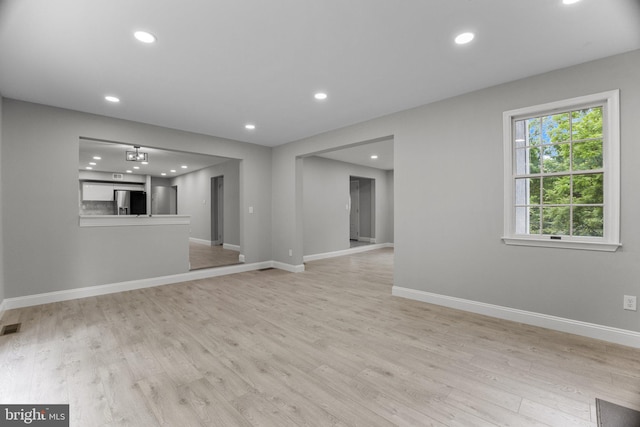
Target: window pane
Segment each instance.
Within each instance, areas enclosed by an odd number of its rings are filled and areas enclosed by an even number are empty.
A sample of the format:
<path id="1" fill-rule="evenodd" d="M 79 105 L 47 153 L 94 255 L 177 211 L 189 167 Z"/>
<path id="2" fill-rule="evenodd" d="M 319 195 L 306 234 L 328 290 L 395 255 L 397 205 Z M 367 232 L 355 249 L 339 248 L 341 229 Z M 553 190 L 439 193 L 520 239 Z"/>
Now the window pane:
<path id="1" fill-rule="evenodd" d="M 580 206 L 578 207 L 574 207 L 573 228 L 573 235 L 578 236 L 582 236 L 603 237 L 603 207 L 586 207 Z"/>
<path id="2" fill-rule="evenodd" d="M 538 173 L 540 172 L 540 148 L 531 147 L 533 148 L 528 148 L 516 149 L 516 156 L 515 160 L 516 164 L 516 174 L 518 175 Z"/>
<path id="3" fill-rule="evenodd" d="M 573 144 L 573 171 L 598 169 L 603 168 L 603 151 L 602 140 L 591 140 L 593 141 L 582 142 Z"/>
<path id="4" fill-rule="evenodd" d="M 543 173 L 562 172 L 569 171 L 570 167 L 569 161 L 570 155 L 570 144 L 561 144 L 557 145 L 545 146 L 543 149 Z"/>
<path id="5" fill-rule="evenodd" d="M 593 138 L 602 138 L 602 107 L 597 107 L 574 111 L 572 113 L 572 136 L 573 140 L 581 140 Z"/>
<path id="6" fill-rule="evenodd" d="M 543 204 L 568 204 L 570 197 L 570 176 L 558 176 L 554 177 L 543 177 Z"/>
<path id="7" fill-rule="evenodd" d="M 598 174 L 574 175 L 573 180 L 573 204 L 603 204 L 604 200 L 604 196 L 603 173 Z"/>
<path id="8" fill-rule="evenodd" d="M 540 208 L 530 208 L 529 211 L 529 234 L 540 234 Z"/>
<path id="9" fill-rule="evenodd" d="M 543 229 L 542 234 L 551 235 L 569 235 L 569 223 L 570 207 L 548 207 L 542 208 L 543 222 Z"/>
<path id="10" fill-rule="evenodd" d="M 540 178 L 523 178 L 521 179 L 515 179 L 516 187 L 515 185 L 516 196 L 515 194 L 516 205 L 525 205 L 540 204 Z"/>
<path id="11" fill-rule="evenodd" d="M 541 145 L 541 118 L 533 118 L 531 119 L 527 119 L 526 121 L 527 145 Z"/>
<path id="12" fill-rule="evenodd" d="M 524 147 L 526 140 L 526 124 L 524 120 L 520 120 L 515 122 L 514 127 L 515 141 L 515 146 L 518 148 Z"/>
<path id="13" fill-rule="evenodd" d="M 542 131 L 541 138 L 543 144 L 548 144 L 569 141 L 570 131 L 570 126 L 569 113 L 562 113 L 559 114 L 542 117 Z"/>
<path id="14" fill-rule="evenodd" d="M 540 207 L 517 207 L 516 210 L 516 234 L 540 234 Z"/>

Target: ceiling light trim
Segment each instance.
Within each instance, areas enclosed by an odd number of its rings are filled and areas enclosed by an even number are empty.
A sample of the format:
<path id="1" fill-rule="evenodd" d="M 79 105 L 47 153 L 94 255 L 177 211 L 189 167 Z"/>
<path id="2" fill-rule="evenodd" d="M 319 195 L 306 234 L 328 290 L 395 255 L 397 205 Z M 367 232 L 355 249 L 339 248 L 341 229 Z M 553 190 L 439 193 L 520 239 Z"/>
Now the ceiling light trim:
<path id="1" fill-rule="evenodd" d="M 139 41 L 146 44 L 152 44 L 156 42 L 157 41 L 157 37 L 153 34 L 149 32 L 143 30 L 139 30 L 134 32 L 134 37 Z"/>
<path id="2" fill-rule="evenodd" d="M 461 45 L 465 45 L 469 43 L 475 39 L 475 35 L 473 32 L 467 31 L 468 32 L 463 32 L 457 35 L 454 40 L 456 44 Z"/>

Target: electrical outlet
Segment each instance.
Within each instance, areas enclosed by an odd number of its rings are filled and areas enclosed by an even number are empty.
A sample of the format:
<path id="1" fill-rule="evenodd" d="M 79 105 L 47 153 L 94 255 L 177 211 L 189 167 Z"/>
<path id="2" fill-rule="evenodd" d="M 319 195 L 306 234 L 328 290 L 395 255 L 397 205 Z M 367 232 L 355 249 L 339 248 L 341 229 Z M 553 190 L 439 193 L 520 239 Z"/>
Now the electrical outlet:
<path id="1" fill-rule="evenodd" d="M 292 249 L 289 249 L 289 255 L 290 257 L 294 254 L 293 253 Z"/>
<path id="2" fill-rule="evenodd" d="M 636 296 L 634 296 L 624 295 L 623 309 L 627 310 L 636 311 L 637 307 L 636 302 Z"/>

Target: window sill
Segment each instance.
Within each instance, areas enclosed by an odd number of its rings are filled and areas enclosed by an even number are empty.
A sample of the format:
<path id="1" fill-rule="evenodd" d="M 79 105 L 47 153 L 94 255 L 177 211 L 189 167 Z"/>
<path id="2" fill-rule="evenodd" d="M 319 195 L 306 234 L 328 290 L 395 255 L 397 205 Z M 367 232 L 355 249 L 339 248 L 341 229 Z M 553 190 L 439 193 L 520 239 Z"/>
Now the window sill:
<path id="1" fill-rule="evenodd" d="M 515 237 L 512 236 L 508 237 L 502 237 L 503 242 L 508 245 L 541 247 L 558 248 L 580 250 L 585 250 L 611 252 L 615 252 L 622 244 L 618 243 L 596 242 L 592 241 L 562 240 L 556 240 L 537 238 Z"/>

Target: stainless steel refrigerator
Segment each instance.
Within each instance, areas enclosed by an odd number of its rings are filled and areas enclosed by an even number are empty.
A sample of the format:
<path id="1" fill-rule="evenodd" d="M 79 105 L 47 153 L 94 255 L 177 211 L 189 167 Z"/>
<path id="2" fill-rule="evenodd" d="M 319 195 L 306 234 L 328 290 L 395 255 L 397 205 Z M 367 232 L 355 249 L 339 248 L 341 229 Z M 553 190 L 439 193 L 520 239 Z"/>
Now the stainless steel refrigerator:
<path id="1" fill-rule="evenodd" d="M 146 215 L 146 193 L 143 191 L 114 190 L 115 212 L 116 215 Z"/>

